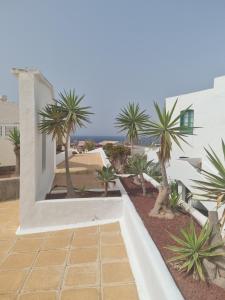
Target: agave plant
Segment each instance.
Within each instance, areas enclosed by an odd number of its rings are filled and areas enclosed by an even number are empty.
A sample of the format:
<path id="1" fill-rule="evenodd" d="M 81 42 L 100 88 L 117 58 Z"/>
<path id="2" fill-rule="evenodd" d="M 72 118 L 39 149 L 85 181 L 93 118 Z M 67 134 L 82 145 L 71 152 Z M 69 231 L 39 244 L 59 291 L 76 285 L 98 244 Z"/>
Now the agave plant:
<path id="1" fill-rule="evenodd" d="M 152 163 L 152 164 L 148 169 L 146 173 L 148 175 L 158 182 L 161 182 L 162 178 L 162 175 L 160 170 L 160 166 L 158 162 L 156 163 Z"/>
<path id="2" fill-rule="evenodd" d="M 14 127 L 10 132 L 8 137 L 9 141 L 13 144 L 14 148 L 14 152 L 16 157 L 16 175 L 19 175 L 20 173 L 20 132 L 18 128 L 16 127 Z"/>
<path id="3" fill-rule="evenodd" d="M 152 163 L 152 161 L 148 161 L 146 155 L 142 154 L 134 154 L 128 161 L 128 171 L 133 174 L 139 177 L 141 183 L 143 194 L 144 197 L 146 194 L 146 187 L 144 178 L 143 173 L 146 173 L 150 167 Z"/>
<path id="4" fill-rule="evenodd" d="M 84 127 L 86 123 L 90 123 L 89 116 L 91 114 L 93 114 L 89 111 L 90 107 L 88 106 L 85 107 L 81 106 L 81 101 L 83 100 L 84 96 L 79 97 L 74 90 L 69 90 L 69 92 L 59 93 L 59 100 L 56 100 L 56 104 L 50 105 L 46 105 L 39 113 L 41 117 L 41 121 L 39 124 L 39 130 L 43 133 L 52 135 L 52 138 L 58 138 L 58 140 L 62 140 L 62 136 L 64 138 L 65 156 L 66 181 L 67 183 L 67 197 L 75 197 L 74 189 L 72 181 L 70 174 L 69 166 L 68 147 L 70 134 L 80 127 Z"/>
<path id="5" fill-rule="evenodd" d="M 171 156 L 172 146 L 172 141 L 182 150 L 181 143 L 182 142 L 188 143 L 185 139 L 188 135 L 183 127 L 179 126 L 180 114 L 175 117 L 173 116 L 177 103 L 177 99 L 169 112 L 165 107 L 161 110 L 158 104 L 154 102 L 155 109 L 158 117 L 158 121 L 149 121 L 147 125 L 142 131 L 142 134 L 149 136 L 154 137 L 158 139 L 160 144 L 159 148 L 158 155 L 162 177 L 162 187 L 160 190 L 154 206 L 149 215 L 152 216 L 159 217 L 172 218 L 174 215 L 169 206 L 169 186 L 166 169 L 166 163 L 170 160 Z M 189 107 L 181 113 L 184 114 L 189 108 Z"/>
<path id="6" fill-rule="evenodd" d="M 138 142 L 138 137 L 141 129 L 145 126 L 149 119 L 149 116 L 147 115 L 145 110 L 141 111 L 139 104 L 131 103 L 129 103 L 128 106 L 123 108 L 116 119 L 116 124 L 115 122 L 116 127 L 120 129 L 120 132 L 125 132 L 128 139 L 131 144 L 131 148 L 133 149 L 133 145 Z"/>
<path id="7" fill-rule="evenodd" d="M 206 276 L 203 264 L 203 260 L 206 259 L 211 260 L 216 257 L 225 255 L 216 251 L 224 244 L 222 243 L 209 245 L 209 241 L 212 231 L 212 230 L 208 223 L 203 226 L 198 236 L 193 222 L 193 220 L 186 229 L 180 229 L 181 237 L 178 237 L 170 233 L 171 238 L 178 244 L 176 245 L 172 245 L 165 247 L 174 253 L 176 255 L 170 259 L 169 258 L 169 262 L 174 262 L 177 264 L 179 271 L 185 271 L 188 273 L 192 273 L 194 278 L 198 278 L 204 281 Z"/>
<path id="8" fill-rule="evenodd" d="M 108 193 L 108 187 L 110 182 L 115 183 L 115 178 L 116 180 L 117 176 L 112 166 L 102 166 L 104 167 L 100 170 L 97 170 L 97 179 L 103 183 L 104 187 L 104 196 L 106 197 Z"/>
<path id="9" fill-rule="evenodd" d="M 224 162 L 220 159 L 213 149 L 210 146 L 210 151 L 205 148 L 206 154 L 207 152 L 207 157 L 210 162 L 214 168 L 216 172 L 212 173 L 205 170 L 201 170 L 202 173 L 205 178 L 206 179 L 201 181 L 199 180 L 193 180 L 197 185 L 193 186 L 196 188 L 201 192 L 200 195 L 202 197 L 209 200 L 216 201 L 218 206 L 218 207 L 223 203 L 225 202 L 225 144 L 223 140 L 222 141 L 222 147 Z"/>

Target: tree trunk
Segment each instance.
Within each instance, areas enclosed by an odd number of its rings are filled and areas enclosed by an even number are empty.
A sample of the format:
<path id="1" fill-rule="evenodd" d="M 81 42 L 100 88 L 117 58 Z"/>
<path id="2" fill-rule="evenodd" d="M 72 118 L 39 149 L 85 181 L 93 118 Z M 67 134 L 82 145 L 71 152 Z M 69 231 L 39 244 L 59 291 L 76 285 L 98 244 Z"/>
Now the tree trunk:
<path id="1" fill-rule="evenodd" d="M 145 180 L 143 174 L 140 174 L 140 179 L 143 193 L 143 196 L 146 196 L 146 191 Z"/>
<path id="2" fill-rule="evenodd" d="M 105 189 L 104 193 L 104 197 L 107 197 L 108 191 L 108 182 L 105 182 L 104 185 L 104 191 Z"/>
<path id="3" fill-rule="evenodd" d="M 65 164 L 66 176 L 67 192 L 67 198 L 74 198 L 75 196 L 74 188 L 73 186 L 71 177 L 69 167 L 69 162 L 68 151 L 68 147 L 69 133 L 67 133 L 66 142 L 64 146 L 65 148 Z"/>
<path id="4" fill-rule="evenodd" d="M 18 177 L 20 174 L 20 150 L 19 148 L 15 148 L 14 151 L 16 158 L 16 163 L 15 172 Z"/>
<path id="5" fill-rule="evenodd" d="M 162 186 L 159 191 L 155 204 L 152 210 L 150 211 L 149 216 L 170 219 L 174 218 L 174 214 L 170 208 L 169 207 L 169 198 L 170 188 L 168 182 L 166 170 L 164 161 L 160 161 L 160 166 L 162 177 Z"/>

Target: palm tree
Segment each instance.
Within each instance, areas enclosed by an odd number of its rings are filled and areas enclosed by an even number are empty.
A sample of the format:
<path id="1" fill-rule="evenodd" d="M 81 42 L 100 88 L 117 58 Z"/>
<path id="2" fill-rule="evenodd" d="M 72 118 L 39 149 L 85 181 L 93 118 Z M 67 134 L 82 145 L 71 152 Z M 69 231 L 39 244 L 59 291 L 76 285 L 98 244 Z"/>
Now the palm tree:
<path id="1" fill-rule="evenodd" d="M 133 145 L 138 142 L 138 138 L 140 130 L 145 126 L 148 121 L 149 117 L 148 115 L 147 115 L 145 110 L 141 111 L 139 105 L 134 103 L 129 103 L 127 107 L 124 107 L 116 118 L 116 124 L 115 122 L 116 127 L 120 129 L 120 132 L 125 132 L 128 139 L 131 144 L 131 149 L 133 149 Z"/>
<path id="2" fill-rule="evenodd" d="M 76 95 L 74 90 L 69 90 L 69 92 L 59 93 L 59 100 L 56 100 L 56 103 L 52 105 L 46 105 L 43 110 L 39 112 L 42 118 L 39 127 L 40 131 L 45 134 L 51 134 L 53 139 L 57 137 L 58 139 L 64 140 L 65 154 L 65 167 L 66 171 L 67 193 L 67 197 L 73 197 L 75 195 L 69 168 L 68 145 L 71 132 L 74 132 L 77 128 L 85 126 L 85 123 L 90 123 L 89 116 L 92 113 L 89 111 L 90 107 L 89 106 L 83 107 L 80 105 L 82 100 L 83 100 L 84 96 L 78 97 L 80 96 Z"/>
<path id="3" fill-rule="evenodd" d="M 151 167 L 152 161 L 148 161 L 146 155 L 142 154 L 136 154 L 128 160 L 128 171 L 137 176 L 139 176 L 142 188 L 143 194 L 143 196 L 146 196 L 146 187 L 144 178 L 143 173 L 147 173 L 150 167 Z"/>
<path id="4" fill-rule="evenodd" d="M 114 170 L 112 166 L 102 166 L 104 167 L 100 170 L 97 170 L 97 179 L 103 183 L 104 187 L 104 197 L 106 197 L 108 193 L 108 187 L 110 182 L 113 182 L 114 184 L 114 181 L 117 177 Z"/>
<path id="5" fill-rule="evenodd" d="M 159 139 L 160 143 L 158 155 L 162 177 L 162 185 L 155 203 L 154 207 L 149 214 L 150 216 L 170 218 L 174 218 L 174 214 L 169 206 L 169 194 L 170 190 L 167 176 L 166 167 L 166 163 L 170 160 L 171 156 L 172 146 L 172 142 L 178 145 L 179 148 L 182 149 L 180 142 L 182 141 L 187 143 L 184 138 L 189 134 L 184 129 L 184 128 L 179 126 L 178 122 L 180 118 L 180 114 L 173 118 L 174 111 L 177 103 L 177 99 L 169 112 L 165 107 L 161 110 L 157 103 L 154 104 L 158 118 L 158 122 L 150 121 L 149 122 L 142 131 L 143 134 Z M 184 114 L 190 107 L 181 113 Z"/>
<path id="6" fill-rule="evenodd" d="M 16 175 L 18 175 L 19 177 L 20 171 L 20 132 L 18 128 L 16 127 L 14 127 L 13 130 L 11 130 L 8 137 L 10 141 L 13 145 L 14 147 L 14 151 L 16 158 Z"/>

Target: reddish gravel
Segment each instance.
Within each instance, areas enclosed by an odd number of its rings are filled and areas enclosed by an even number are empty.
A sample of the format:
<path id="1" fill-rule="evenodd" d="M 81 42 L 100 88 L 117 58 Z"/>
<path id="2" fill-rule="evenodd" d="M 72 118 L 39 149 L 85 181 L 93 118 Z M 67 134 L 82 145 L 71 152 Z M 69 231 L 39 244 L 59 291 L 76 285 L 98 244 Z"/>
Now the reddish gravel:
<path id="1" fill-rule="evenodd" d="M 141 189 L 134 184 L 130 178 L 123 178 L 122 182 L 130 197 L 146 228 L 154 241 L 160 252 L 166 264 L 176 283 L 182 294 L 186 300 L 225 300 L 225 290 L 216 286 L 212 284 L 208 285 L 202 282 L 194 280 L 191 275 L 181 274 L 176 270 L 172 268 L 173 267 L 166 262 L 171 256 L 171 252 L 163 247 L 167 246 L 165 245 L 173 244 L 173 241 L 169 236 L 167 232 L 168 231 L 175 235 L 179 234 L 179 229 L 186 226 L 190 221 L 190 216 L 186 214 L 181 214 L 177 216 L 172 220 L 167 220 L 155 218 L 150 218 L 147 213 L 150 211 L 154 204 L 157 192 L 149 183 L 148 186 L 148 197 L 143 197 L 141 193 Z"/>

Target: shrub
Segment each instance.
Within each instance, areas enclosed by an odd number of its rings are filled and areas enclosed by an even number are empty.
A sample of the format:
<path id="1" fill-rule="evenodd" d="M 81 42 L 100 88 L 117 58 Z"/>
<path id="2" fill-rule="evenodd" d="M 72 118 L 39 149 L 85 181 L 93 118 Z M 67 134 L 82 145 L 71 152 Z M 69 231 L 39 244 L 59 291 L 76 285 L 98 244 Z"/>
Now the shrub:
<path id="1" fill-rule="evenodd" d="M 197 235 L 193 221 L 192 221 L 186 229 L 180 229 L 181 237 L 170 234 L 171 238 L 179 245 L 173 245 L 165 247 L 174 253 L 176 255 L 170 259 L 169 262 L 176 262 L 180 271 L 185 271 L 188 273 L 192 273 L 194 278 L 198 278 L 205 281 L 205 273 L 203 263 L 203 259 L 211 260 L 215 257 L 220 256 L 225 254 L 223 253 L 219 253 L 215 251 L 224 244 L 209 245 L 209 240 L 211 236 L 212 230 L 208 223 L 205 224 L 198 235 Z"/>
<path id="2" fill-rule="evenodd" d="M 169 204 L 172 210 L 175 210 L 179 208 L 180 207 L 179 202 L 181 198 L 181 196 L 178 192 L 178 185 L 176 181 L 175 181 L 171 183 L 170 186 L 170 187 Z"/>
<path id="3" fill-rule="evenodd" d="M 103 183 L 104 187 L 104 196 L 107 196 L 108 192 L 108 186 L 110 182 L 116 183 L 114 181 L 117 177 L 114 170 L 112 166 L 102 166 L 104 167 L 100 170 L 97 170 L 97 179 Z"/>
<path id="4" fill-rule="evenodd" d="M 95 146 L 95 142 L 93 141 L 85 141 L 84 149 L 88 151 L 94 150 L 96 145 Z"/>

